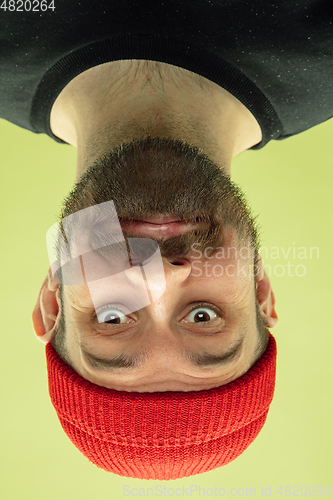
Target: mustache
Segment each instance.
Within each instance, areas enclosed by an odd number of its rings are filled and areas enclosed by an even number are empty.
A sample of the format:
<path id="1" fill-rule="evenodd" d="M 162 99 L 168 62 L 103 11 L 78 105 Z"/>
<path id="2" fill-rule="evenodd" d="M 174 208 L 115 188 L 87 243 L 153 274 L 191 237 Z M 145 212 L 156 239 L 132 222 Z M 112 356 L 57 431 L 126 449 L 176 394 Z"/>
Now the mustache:
<path id="1" fill-rule="evenodd" d="M 167 258 L 184 257 L 190 253 L 193 245 L 199 250 L 204 251 L 207 247 L 211 247 L 213 252 L 223 241 L 223 232 L 221 226 L 211 222 L 208 229 L 196 229 L 170 237 L 142 237 L 128 231 L 123 233 L 121 230 L 120 219 L 102 211 L 97 213 L 94 206 L 93 214 L 86 210 L 75 213 L 75 217 L 69 217 L 69 221 L 66 225 L 66 231 L 60 223 L 63 238 L 58 240 L 63 242 L 63 248 L 59 245 L 58 254 L 66 247 L 62 254 L 68 253 L 68 245 L 74 254 L 81 254 L 83 249 L 96 251 L 108 259 L 112 259 L 114 255 L 124 255 L 125 251 L 124 242 L 129 246 L 129 238 L 136 241 L 132 251 L 132 258 L 138 260 L 148 258 L 156 249 L 156 244 L 158 244 L 162 256 Z"/>

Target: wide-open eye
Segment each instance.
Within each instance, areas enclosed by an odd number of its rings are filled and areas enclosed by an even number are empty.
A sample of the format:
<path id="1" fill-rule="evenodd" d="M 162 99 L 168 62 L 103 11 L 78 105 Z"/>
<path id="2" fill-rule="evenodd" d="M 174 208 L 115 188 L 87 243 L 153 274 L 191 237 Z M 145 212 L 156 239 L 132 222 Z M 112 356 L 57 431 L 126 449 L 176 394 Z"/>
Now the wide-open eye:
<path id="1" fill-rule="evenodd" d="M 204 306 L 199 305 L 192 309 L 192 311 L 188 314 L 186 318 L 186 322 L 204 323 L 207 322 L 211 321 L 217 317 L 218 317 L 218 315 L 212 308 Z"/>
<path id="2" fill-rule="evenodd" d="M 128 320 L 128 319 L 124 313 L 112 305 L 105 305 L 97 310 L 96 312 L 96 316 L 99 323 L 104 323 L 117 325 L 118 324 L 123 324 L 129 321 Z"/>

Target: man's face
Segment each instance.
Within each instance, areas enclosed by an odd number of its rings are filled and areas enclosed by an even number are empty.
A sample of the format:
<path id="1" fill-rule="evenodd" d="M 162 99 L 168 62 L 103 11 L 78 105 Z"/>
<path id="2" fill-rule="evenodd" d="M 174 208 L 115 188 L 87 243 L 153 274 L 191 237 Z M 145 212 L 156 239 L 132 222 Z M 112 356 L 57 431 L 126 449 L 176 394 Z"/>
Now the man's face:
<path id="1" fill-rule="evenodd" d="M 66 336 L 65 343 L 68 361 L 79 374 L 93 383 L 113 389 L 142 392 L 205 390 L 228 383 L 244 374 L 258 358 L 258 335 L 256 317 L 256 296 L 254 270 L 254 256 L 258 244 L 254 222 L 241 194 L 221 169 L 196 149 L 171 139 L 156 140 L 156 147 L 149 141 L 136 141 L 108 154 L 89 168 L 65 201 L 62 218 L 88 207 L 113 200 L 125 237 L 136 238 L 128 221 L 145 220 L 152 216 L 172 215 L 194 225 L 188 231 L 173 237 L 156 237 L 163 260 L 166 289 L 160 298 L 137 310 L 126 310 L 126 295 L 119 286 L 105 292 L 105 302 L 96 308 L 87 285 L 77 286 L 63 285 L 62 290 Z"/>

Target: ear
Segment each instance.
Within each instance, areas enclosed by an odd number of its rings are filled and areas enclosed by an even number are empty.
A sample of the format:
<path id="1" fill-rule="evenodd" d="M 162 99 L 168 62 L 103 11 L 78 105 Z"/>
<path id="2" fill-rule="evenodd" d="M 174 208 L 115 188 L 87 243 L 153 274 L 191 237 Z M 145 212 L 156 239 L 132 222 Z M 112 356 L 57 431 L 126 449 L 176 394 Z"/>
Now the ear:
<path id="1" fill-rule="evenodd" d="M 48 274 L 42 286 L 38 296 L 37 302 L 32 314 L 33 327 L 36 335 L 39 340 L 44 343 L 47 343 L 51 341 L 54 335 L 56 327 L 58 323 L 57 319 L 60 319 L 59 308 L 60 301 L 59 294 L 59 285 L 54 281 L 50 268 Z"/>
<path id="2" fill-rule="evenodd" d="M 257 278 L 257 289 L 256 293 L 258 302 L 260 307 L 260 313 L 267 327 L 268 328 L 272 328 L 276 325 L 278 321 L 278 317 L 275 308 L 275 299 L 268 276 L 266 275 L 260 255 L 258 255 L 258 260 L 257 264 L 258 268 Z"/>

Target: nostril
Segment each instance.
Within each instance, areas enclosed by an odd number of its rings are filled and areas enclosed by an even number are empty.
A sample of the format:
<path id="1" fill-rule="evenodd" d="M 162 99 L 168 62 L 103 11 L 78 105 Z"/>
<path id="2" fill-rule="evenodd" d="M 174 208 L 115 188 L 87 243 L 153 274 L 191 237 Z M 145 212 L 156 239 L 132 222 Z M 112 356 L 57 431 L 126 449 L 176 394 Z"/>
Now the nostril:
<path id="1" fill-rule="evenodd" d="M 168 257 L 164 257 L 166 256 L 162 257 L 170 264 L 174 265 L 175 266 L 182 266 L 187 264 L 187 262 L 190 262 L 185 258 L 180 258 L 174 257 L 176 258 Z"/>
<path id="2" fill-rule="evenodd" d="M 180 259 L 174 258 L 176 259 L 170 259 L 169 262 L 173 265 L 177 266 L 181 266 L 185 264 L 186 263 L 186 259 Z"/>

